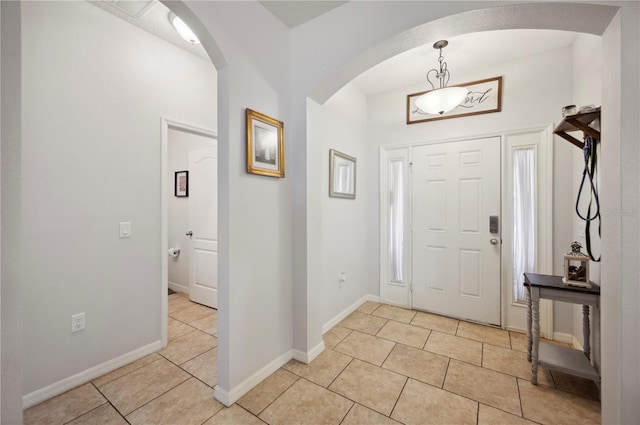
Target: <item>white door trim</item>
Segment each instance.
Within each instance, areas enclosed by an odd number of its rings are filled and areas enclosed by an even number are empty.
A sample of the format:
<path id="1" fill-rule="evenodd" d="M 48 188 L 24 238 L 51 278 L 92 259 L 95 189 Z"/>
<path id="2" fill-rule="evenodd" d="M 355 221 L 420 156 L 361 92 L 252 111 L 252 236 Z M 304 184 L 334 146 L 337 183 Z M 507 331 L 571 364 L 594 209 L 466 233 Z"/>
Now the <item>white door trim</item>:
<path id="1" fill-rule="evenodd" d="M 383 145 L 379 147 L 380 157 L 380 241 L 380 288 L 381 302 L 385 302 L 382 296 L 386 290 L 382 286 L 387 284 L 384 256 L 387 252 L 387 241 L 383 240 L 386 237 L 384 203 L 387 197 L 385 191 L 388 186 L 387 163 L 388 156 L 386 152 L 403 148 L 413 149 L 413 147 L 430 144 L 453 142 L 497 136 L 502 137 L 503 143 L 507 136 L 535 132 L 539 132 L 545 136 L 540 151 L 541 179 L 538 180 L 539 184 L 538 199 L 541 211 L 538 234 L 538 273 L 552 274 L 553 270 L 552 208 L 553 190 L 553 168 L 552 125 L 543 125 L 502 131 L 471 135 L 459 138 L 434 140 Z M 541 324 L 541 335 L 551 339 L 553 335 L 553 301 L 542 300 L 540 314 Z M 503 304 L 511 301 L 504 298 L 508 296 L 505 286 L 506 282 L 502 278 L 501 296 Z M 411 258 L 411 252 L 406 252 L 405 261 L 412 271 Z M 410 285 L 406 285 L 406 299 L 411 300 L 411 290 Z M 502 238 L 507 237 L 512 231 L 503 228 Z M 502 193 L 503 205 L 505 201 L 504 184 L 501 189 Z M 502 323 L 503 329 L 508 326 L 503 316 Z M 504 273 L 504 257 L 501 264 Z M 502 314 L 504 315 L 506 309 L 502 308 Z"/>
<path id="2" fill-rule="evenodd" d="M 510 206 L 512 198 L 508 179 L 512 170 L 512 164 L 511 149 L 519 147 L 531 147 L 535 149 L 536 157 L 537 190 L 535 195 L 537 208 L 537 232 L 536 273 L 547 274 L 553 274 L 553 235 L 552 231 L 553 209 L 553 139 L 552 126 L 548 125 L 516 131 L 512 131 L 503 134 L 502 143 L 503 168 L 502 173 L 504 177 L 502 184 L 503 198 L 503 206 L 502 215 L 504 224 L 511 223 L 508 218 L 512 212 Z M 507 314 L 508 308 L 525 309 L 527 305 L 514 302 L 511 298 L 511 273 L 507 268 L 511 255 L 508 249 L 503 249 L 503 261 L 505 265 L 502 270 L 503 274 L 503 322 L 507 329 L 523 332 L 524 328 L 510 326 Z M 553 339 L 553 300 L 540 300 L 540 327 L 541 335 L 549 339 Z M 512 143 L 509 138 L 516 135 L 534 134 L 539 135 L 539 139 L 534 143 L 528 142 L 522 143 Z M 502 246 L 509 247 L 510 243 L 506 243 Z"/>
<path id="3" fill-rule="evenodd" d="M 212 130 L 165 117 L 161 117 L 161 232 L 161 242 L 160 247 L 161 269 L 160 296 L 161 308 L 161 339 L 162 347 L 166 347 L 168 342 L 168 300 L 167 296 L 168 290 L 168 256 L 166 251 L 168 244 L 168 179 L 169 175 L 168 166 L 168 132 L 170 128 L 203 136 L 213 138 L 217 140 L 217 133 Z"/>

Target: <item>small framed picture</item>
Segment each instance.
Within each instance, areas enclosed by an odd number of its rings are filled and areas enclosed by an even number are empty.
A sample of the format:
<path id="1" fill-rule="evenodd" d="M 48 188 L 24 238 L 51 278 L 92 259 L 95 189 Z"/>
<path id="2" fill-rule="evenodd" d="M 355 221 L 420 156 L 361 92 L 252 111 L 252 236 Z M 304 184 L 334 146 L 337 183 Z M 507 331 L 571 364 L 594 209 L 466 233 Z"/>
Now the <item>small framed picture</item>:
<path id="1" fill-rule="evenodd" d="M 356 195 L 356 158 L 330 148 L 329 190 L 329 196 L 338 198 L 355 199 Z"/>
<path id="2" fill-rule="evenodd" d="M 284 126 L 283 122 L 277 120 L 247 108 L 246 113 L 247 165 L 247 173 L 283 178 L 284 176 Z"/>
<path id="3" fill-rule="evenodd" d="M 174 179 L 174 193 L 175 197 L 188 197 L 188 177 L 189 171 L 176 171 Z"/>

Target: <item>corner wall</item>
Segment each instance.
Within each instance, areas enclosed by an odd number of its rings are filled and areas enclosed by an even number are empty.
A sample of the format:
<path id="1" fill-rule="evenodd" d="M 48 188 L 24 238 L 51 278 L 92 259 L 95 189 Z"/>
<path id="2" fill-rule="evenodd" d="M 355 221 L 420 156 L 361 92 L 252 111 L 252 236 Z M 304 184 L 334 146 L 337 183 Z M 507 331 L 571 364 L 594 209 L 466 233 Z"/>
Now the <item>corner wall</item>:
<path id="1" fill-rule="evenodd" d="M 0 402 L 1 406 L 0 423 L 7 424 L 22 424 L 22 372 L 23 368 L 22 291 L 20 278 L 22 245 L 21 236 L 21 196 L 21 125 L 22 121 L 21 106 L 21 6 L 20 2 L 0 2 L 0 51 L 1 55 L 0 74 L 1 115 L 0 159 L 1 207 L 0 211 L 1 231 L 1 250 L 0 281 L 1 286 L 0 323 L 1 364 L 0 375 Z"/>
<path id="2" fill-rule="evenodd" d="M 371 187 L 377 187 L 377 181 L 370 181 L 367 171 L 368 162 L 367 111 L 366 97 L 354 86 L 350 84 L 339 91 L 322 106 L 312 101 L 308 101 L 308 178 L 310 182 L 310 195 L 319 200 L 320 210 L 312 212 L 312 226 L 322 229 L 316 243 L 320 243 L 320 275 L 310 297 L 318 313 L 316 326 L 323 326 L 357 301 L 370 294 L 368 253 L 369 245 L 378 243 L 367 233 L 368 199 Z M 333 198 L 328 196 L 329 178 L 329 149 L 334 149 L 356 158 L 356 199 Z M 338 275 L 344 272 L 346 276 L 345 284 L 339 285 Z"/>
<path id="3" fill-rule="evenodd" d="M 296 160 L 292 154 L 296 145 L 304 145 L 304 138 L 293 137 L 290 94 L 291 86 L 290 61 L 291 47 L 290 30 L 259 3 L 254 1 L 239 2 L 187 1 L 187 5 L 206 28 L 224 54 L 228 66 L 218 69 L 218 95 L 219 125 L 218 129 L 219 187 L 219 241 L 218 384 L 216 388 L 216 398 L 226 404 L 233 402 L 292 357 L 292 328 L 298 321 L 293 315 L 293 202 L 292 188 L 298 177 L 295 172 Z M 285 177 L 281 179 L 250 174 L 246 172 L 245 108 L 251 108 L 285 123 Z"/>

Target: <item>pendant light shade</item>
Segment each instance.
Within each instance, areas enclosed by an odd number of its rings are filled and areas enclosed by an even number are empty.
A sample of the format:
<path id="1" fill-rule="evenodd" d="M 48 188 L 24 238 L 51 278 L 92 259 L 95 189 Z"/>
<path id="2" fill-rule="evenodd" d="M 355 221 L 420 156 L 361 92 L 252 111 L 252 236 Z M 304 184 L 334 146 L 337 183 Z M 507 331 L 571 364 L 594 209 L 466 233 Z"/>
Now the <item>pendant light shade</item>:
<path id="1" fill-rule="evenodd" d="M 468 94 L 468 89 L 461 87 L 445 87 L 447 88 L 438 89 L 430 91 L 419 97 L 415 102 L 416 106 L 421 110 L 430 114 L 434 114 L 441 115 L 455 108 L 463 102 Z"/>
<path id="2" fill-rule="evenodd" d="M 447 40 L 441 40 L 433 44 L 434 49 L 439 49 L 440 52 L 438 60 L 439 64 L 439 69 L 433 68 L 427 72 L 427 80 L 431 85 L 433 90 L 428 92 L 416 99 L 415 104 L 422 111 L 430 114 L 441 115 L 454 109 L 464 101 L 468 93 L 468 89 L 461 87 L 447 87 L 450 76 L 446 63 L 442 54 L 442 49 L 448 45 Z M 429 78 L 432 72 L 434 77 L 439 80 L 438 85 L 436 89 L 434 82 Z"/>

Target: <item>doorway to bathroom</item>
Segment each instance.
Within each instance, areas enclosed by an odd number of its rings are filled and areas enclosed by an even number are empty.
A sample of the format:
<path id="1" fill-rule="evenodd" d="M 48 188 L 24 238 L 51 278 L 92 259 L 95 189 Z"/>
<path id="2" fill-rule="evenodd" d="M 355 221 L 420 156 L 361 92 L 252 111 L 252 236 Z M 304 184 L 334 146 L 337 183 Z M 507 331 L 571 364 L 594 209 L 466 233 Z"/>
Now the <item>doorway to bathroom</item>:
<path id="1" fill-rule="evenodd" d="M 187 294 L 192 301 L 217 309 L 217 260 L 218 256 L 217 207 L 217 137 L 215 131 L 164 118 L 162 122 L 163 170 L 163 225 L 162 236 L 164 281 L 168 289 Z"/>

